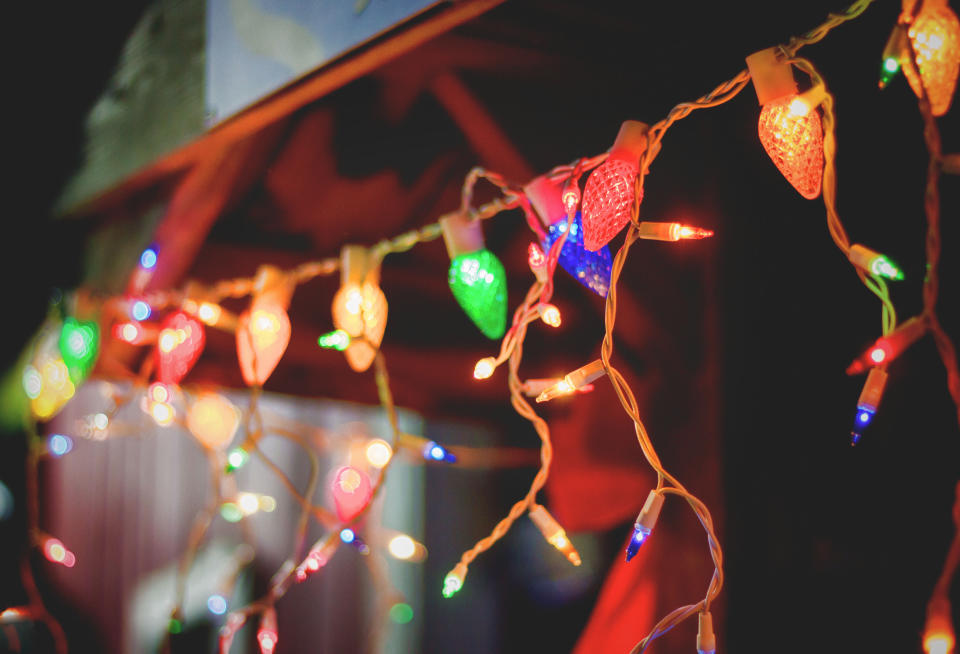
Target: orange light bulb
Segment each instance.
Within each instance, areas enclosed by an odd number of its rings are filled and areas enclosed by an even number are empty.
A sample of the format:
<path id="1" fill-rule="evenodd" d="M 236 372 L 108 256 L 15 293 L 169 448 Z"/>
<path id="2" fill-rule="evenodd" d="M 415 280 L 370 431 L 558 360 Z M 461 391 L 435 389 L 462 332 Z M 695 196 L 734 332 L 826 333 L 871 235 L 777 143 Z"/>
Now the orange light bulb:
<path id="1" fill-rule="evenodd" d="M 369 253 L 360 246 L 348 245 L 343 248 L 341 256 L 341 286 L 333 299 L 332 314 L 335 327 L 346 332 L 351 338 L 351 342 L 343 351 L 352 370 L 363 373 L 372 363 L 384 335 L 388 308 L 386 298 L 378 284 L 379 278 L 379 268 L 368 268 L 371 264 Z"/>
<path id="2" fill-rule="evenodd" d="M 232 439 L 239 425 L 240 414 L 236 407 L 228 400 L 219 394 L 209 393 L 200 396 L 191 406 L 187 415 L 187 426 L 191 433 L 206 447 L 210 449 L 219 449 L 225 447 Z"/>
<path id="3" fill-rule="evenodd" d="M 823 133 L 819 113 L 795 94 L 776 100 L 764 105 L 759 118 L 758 129 L 760 140 L 767 153 L 784 176 L 802 196 L 808 199 L 814 199 L 820 195 L 824 163 L 823 146 Z"/>
<path id="4" fill-rule="evenodd" d="M 918 15 L 914 18 L 907 31 L 915 57 L 916 68 L 911 65 L 902 66 L 904 73 L 912 89 L 919 98 L 922 92 L 926 88 L 933 116 L 940 116 L 947 113 L 953 97 L 960 68 L 960 21 L 946 3 L 934 0 L 926 0 Z M 908 17 L 912 12 L 914 1 L 908 0 L 904 3 L 904 12 Z"/>
<path id="5" fill-rule="evenodd" d="M 237 325 L 237 352 L 243 378 L 247 385 L 263 385 L 275 369 L 286 350 L 289 343 L 291 332 L 291 324 L 287 313 L 282 305 L 266 300 L 255 300 L 250 308 L 239 317 Z"/>

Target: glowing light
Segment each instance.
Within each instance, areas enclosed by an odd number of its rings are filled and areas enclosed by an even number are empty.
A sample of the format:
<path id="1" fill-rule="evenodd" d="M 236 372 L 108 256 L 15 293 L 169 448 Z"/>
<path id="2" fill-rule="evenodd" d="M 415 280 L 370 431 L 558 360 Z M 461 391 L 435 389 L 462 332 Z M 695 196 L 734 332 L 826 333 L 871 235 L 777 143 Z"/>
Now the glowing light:
<path id="1" fill-rule="evenodd" d="M 183 310 L 171 314 L 163 321 L 159 335 L 157 353 L 157 380 L 167 384 L 178 384 L 187 374 L 201 355 L 205 342 L 205 332 L 202 324 Z"/>
<path id="2" fill-rule="evenodd" d="M 712 237 L 715 233 L 711 230 L 683 225 L 679 225 L 677 240 L 683 239 L 686 240 L 697 240 Z"/>
<path id="3" fill-rule="evenodd" d="M 236 503 L 228 502 L 221 505 L 220 509 L 220 513 L 224 520 L 233 523 L 239 522 L 245 516 L 243 511 Z"/>
<path id="4" fill-rule="evenodd" d="M 272 512 L 276 509 L 277 505 L 276 499 L 271 496 L 267 495 L 259 495 L 258 498 L 258 502 L 259 510 L 266 512 Z"/>
<path id="5" fill-rule="evenodd" d="M 385 441 L 381 439 L 373 439 L 367 446 L 365 453 L 367 461 L 375 468 L 383 468 L 389 462 L 392 457 L 393 453 L 391 446 Z"/>
<path id="6" fill-rule="evenodd" d="M 345 333 L 349 338 L 346 345 L 342 345 L 344 339 L 337 337 L 330 342 L 330 347 L 343 351 L 351 368 L 358 372 L 364 372 L 372 363 L 384 335 L 388 310 L 387 300 L 379 286 L 371 281 L 366 281 L 361 284 L 349 283 L 341 286 L 333 300 L 332 311 L 334 326 Z"/>
<path id="7" fill-rule="evenodd" d="M 954 644 L 954 638 L 949 634 L 936 633 L 925 636 L 923 645 L 924 649 L 927 654 L 951 654 Z"/>
<path id="8" fill-rule="evenodd" d="M 244 466 L 249 459 L 249 454 L 242 448 L 235 448 L 228 453 L 227 460 L 227 472 L 232 472 Z"/>
<path id="9" fill-rule="evenodd" d="M 73 448 L 73 441 L 69 436 L 61 434 L 52 434 L 48 439 L 48 450 L 50 454 L 56 457 L 62 456 L 70 452 Z"/>
<path id="10" fill-rule="evenodd" d="M 481 359 L 476 363 L 473 375 L 475 379 L 486 379 L 493 375 L 496 365 L 496 359 L 493 357 L 486 357 Z"/>
<path id="11" fill-rule="evenodd" d="M 278 642 L 277 621 L 275 609 L 271 607 L 265 610 L 261 619 L 257 634 L 258 643 L 262 654 L 272 654 Z"/>
<path id="12" fill-rule="evenodd" d="M 561 323 L 561 315 L 559 310 L 555 305 L 542 303 L 537 306 L 538 312 L 542 321 L 549 326 L 556 328 L 560 327 Z"/>
<path id="13" fill-rule="evenodd" d="M 39 371 L 33 365 L 27 365 L 24 370 L 22 378 L 22 382 L 25 393 L 31 399 L 36 399 L 41 393 L 43 385 L 43 381 Z"/>
<path id="14" fill-rule="evenodd" d="M 875 363 L 880 363 L 884 361 L 887 356 L 887 352 L 881 347 L 875 347 L 870 353 L 870 359 Z"/>
<path id="15" fill-rule="evenodd" d="M 29 614 L 26 610 L 16 607 L 8 608 L 0 612 L 0 623 L 7 623 L 22 620 L 27 618 Z"/>
<path id="16" fill-rule="evenodd" d="M 207 603 L 208 610 L 215 615 L 221 615 L 225 614 L 228 606 L 227 601 L 222 595 L 215 594 L 208 597 Z"/>
<path id="17" fill-rule="evenodd" d="M 758 123 L 759 138 L 768 155 L 787 180 L 804 198 L 813 199 L 820 195 L 824 162 L 823 147 L 823 133 L 819 113 L 808 109 L 805 113 L 797 113 L 799 101 L 805 105 L 795 94 L 769 102 L 763 106 Z"/>
<path id="18" fill-rule="evenodd" d="M 626 552 L 626 561 L 630 561 L 637 553 L 650 533 L 650 530 L 640 525 L 634 524 L 634 532 L 628 544 Z"/>
<path id="19" fill-rule="evenodd" d="M 801 98 L 797 97 L 790 102 L 788 109 L 791 116 L 796 117 L 803 117 L 809 114 L 811 108 L 808 103 Z"/>
<path id="20" fill-rule="evenodd" d="M 114 331 L 115 335 L 119 338 L 129 343 L 134 343 L 138 341 L 141 335 L 141 330 L 136 324 L 127 322 L 117 325 Z"/>
<path id="21" fill-rule="evenodd" d="M 413 610 L 407 603 L 396 603 L 390 608 L 389 615 L 391 621 L 397 624 L 407 624 L 412 620 L 414 615 Z"/>
<path id="22" fill-rule="evenodd" d="M 79 321 L 71 316 L 64 321 L 59 342 L 60 351 L 72 381 L 76 384 L 85 379 L 95 363 L 99 346 L 99 325 L 94 321 Z"/>
<path id="23" fill-rule="evenodd" d="M 564 554 L 573 565 L 578 566 L 582 563 L 579 554 L 567 536 L 565 531 L 547 510 L 541 505 L 537 504 L 529 511 L 528 515 L 541 532 L 546 540 L 559 551 Z"/>
<path id="24" fill-rule="evenodd" d="M 318 344 L 322 347 L 328 349 L 335 349 L 339 351 L 345 351 L 350 344 L 351 339 L 348 333 L 340 329 L 338 329 L 323 335 L 318 338 Z"/>
<path id="25" fill-rule="evenodd" d="M 139 300 L 131 304 L 130 314 L 133 319 L 137 321 L 142 321 L 148 319 L 152 312 L 149 304 L 143 301 Z"/>
<path id="26" fill-rule="evenodd" d="M 332 493 L 338 518 L 343 522 L 348 522 L 353 519 L 363 511 L 370 500 L 372 495 L 372 487 L 369 479 L 363 471 L 350 466 L 344 466 L 339 469 L 334 476 L 332 487 Z"/>
<path id="27" fill-rule="evenodd" d="M 424 458 L 431 460 L 452 463 L 456 461 L 456 457 L 442 446 L 433 441 L 429 441 L 424 448 L 423 453 Z"/>
<path id="28" fill-rule="evenodd" d="M 343 528 L 340 533 L 340 537 L 343 542 L 349 544 L 355 540 L 356 536 L 355 532 L 349 528 Z"/>
<path id="29" fill-rule="evenodd" d="M 49 561 L 60 564 L 66 567 L 70 568 L 74 567 L 76 560 L 75 555 L 66 548 L 61 541 L 55 538 L 49 537 L 44 540 L 42 547 L 43 554 Z"/>
<path id="30" fill-rule="evenodd" d="M 412 538 L 406 535 L 396 535 L 388 542 L 388 549 L 391 555 L 396 558 L 402 560 L 407 560 L 414 556 L 417 550 L 416 545 Z"/>
<path id="31" fill-rule="evenodd" d="M 937 3 L 928 1 L 924 3 L 919 13 L 910 25 L 907 34 L 911 41 L 916 58 L 916 70 L 912 65 L 903 66 L 904 73 L 915 94 L 920 97 L 924 88 L 929 98 L 932 115 L 939 116 L 946 114 L 952 101 L 960 68 L 960 21 L 945 2 Z"/>
<path id="32" fill-rule="evenodd" d="M 649 494 L 635 522 L 633 533 L 628 543 L 626 553 L 626 561 L 628 562 L 635 556 L 654 528 L 663 505 L 665 496 L 654 489 Z"/>
<path id="33" fill-rule="evenodd" d="M 531 269 L 535 271 L 545 266 L 547 260 L 543 250 L 535 243 L 531 243 L 528 247 L 528 263 Z"/>
<path id="34" fill-rule="evenodd" d="M 35 365 L 27 366 L 22 379 L 25 392 L 30 399 L 31 412 L 38 418 L 43 419 L 48 418 L 57 412 L 74 394 L 76 389 L 67 366 L 61 358 L 50 358 L 50 354 L 42 354 L 34 361 Z"/>
<path id="35" fill-rule="evenodd" d="M 575 212 L 580 202 L 581 197 L 579 188 L 575 184 L 571 184 L 569 180 L 565 185 L 561 195 L 561 201 L 565 209 L 568 214 Z"/>
<path id="36" fill-rule="evenodd" d="M 218 321 L 222 313 L 222 310 L 220 306 L 209 302 L 202 302 L 197 309 L 197 317 L 203 322 L 208 325 L 215 325 Z"/>
<path id="37" fill-rule="evenodd" d="M 141 253 L 140 260 L 140 266 L 145 269 L 149 270 L 154 268 L 157 262 L 157 250 L 152 247 L 146 249 Z"/>
<path id="38" fill-rule="evenodd" d="M 102 431 L 106 430 L 109 424 L 109 419 L 107 415 L 103 413 L 98 413 L 94 415 L 92 420 L 94 427 L 98 430 Z"/>
<path id="39" fill-rule="evenodd" d="M 904 279 L 904 273 L 889 259 L 883 255 L 877 255 L 869 264 L 869 269 L 874 274 L 892 280 L 900 280 Z"/>
<path id="40" fill-rule="evenodd" d="M 257 495 L 252 493 L 244 493 L 246 492 L 237 494 L 237 505 L 244 515 L 251 515 L 257 512 L 261 506 Z"/>
<path id="41" fill-rule="evenodd" d="M 554 243 L 564 234 L 568 234 L 561 248 L 558 260 L 560 267 L 582 284 L 602 297 L 606 297 L 609 285 L 612 263 L 612 258 L 608 247 L 604 246 L 594 251 L 587 250 L 584 246 L 584 235 L 581 215 L 578 211 L 568 228 L 566 217 L 549 225 L 543 244 L 545 250 L 550 250 Z"/>
<path id="42" fill-rule="evenodd" d="M 148 389 L 148 395 L 153 402 L 168 402 L 170 399 L 170 392 L 168 387 L 161 383 L 153 383 Z"/>
<path id="43" fill-rule="evenodd" d="M 240 412 L 231 402 L 221 395 L 213 393 L 202 394 L 191 406 L 187 414 L 187 426 L 191 433 L 206 447 L 210 449 L 218 449 L 227 445 L 233 438 L 239 425 L 240 417 Z"/>
<path id="44" fill-rule="evenodd" d="M 255 301 L 251 308 L 240 316 L 237 327 L 236 340 L 238 357 L 244 381 L 248 385 L 262 385 L 273 372 L 285 352 L 290 340 L 291 327 L 287 311 L 278 304 L 259 301 Z"/>
<path id="45" fill-rule="evenodd" d="M 442 593 L 443 597 L 450 598 L 462 588 L 463 582 L 463 578 L 453 572 L 449 572 L 445 578 Z"/>
<path id="46" fill-rule="evenodd" d="M 151 416 L 157 425 L 164 427 L 169 426 L 173 421 L 175 417 L 175 411 L 171 405 L 165 402 L 152 402 L 150 408 L 150 412 Z"/>
<path id="47" fill-rule="evenodd" d="M 889 57 L 884 60 L 883 65 L 883 69 L 888 73 L 896 74 L 900 69 L 900 65 L 898 59 L 894 57 Z"/>
<path id="48" fill-rule="evenodd" d="M 448 280 L 452 293 L 463 310 L 484 335 L 491 339 L 500 339 L 506 330 L 507 296 L 506 274 L 502 264 L 495 254 L 484 248 L 474 252 L 458 255 L 451 262 L 448 275 Z"/>

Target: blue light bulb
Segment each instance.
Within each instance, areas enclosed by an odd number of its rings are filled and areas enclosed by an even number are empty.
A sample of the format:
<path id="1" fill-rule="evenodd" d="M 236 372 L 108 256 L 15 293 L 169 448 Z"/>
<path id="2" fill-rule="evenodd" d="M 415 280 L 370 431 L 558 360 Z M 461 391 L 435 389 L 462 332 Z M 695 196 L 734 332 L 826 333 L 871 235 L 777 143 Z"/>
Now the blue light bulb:
<path id="1" fill-rule="evenodd" d="M 150 317 L 151 313 L 151 308 L 146 302 L 137 300 L 131 307 L 131 317 L 137 321 L 143 321 Z"/>
<path id="2" fill-rule="evenodd" d="M 609 286 L 612 264 L 612 258 L 608 247 L 604 246 L 595 252 L 587 251 L 584 246 L 581 215 L 579 211 L 570 225 L 570 232 L 561 249 L 558 262 L 563 269 L 585 286 L 602 297 L 606 297 Z M 546 238 L 543 243 L 543 248 L 546 253 L 553 244 L 567 229 L 567 222 L 565 218 L 549 226 Z"/>
<path id="3" fill-rule="evenodd" d="M 650 529 L 639 524 L 634 524 L 634 532 L 628 544 L 626 552 L 626 561 L 629 562 L 637 553 L 639 549 L 643 544 L 650 533 Z"/>
<path id="4" fill-rule="evenodd" d="M 216 615 L 223 615 L 227 609 L 227 601 L 222 595 L 214 594 L 209 596 L 207 602 L 207 606 L 210 612 Z"/>
<path id="5" fill-rule="evenodd" d="M 140 257 L 140 264 L 145 270 L 153 269 L 157 262 L 157 252 L 155 248 L 151 247 L 143 251 Z"/>
<path id="6" fill-rule="evenodd" d="M 431 460 L 452 463 L 456 461 L 456 456 L 449 452 L 443 447 L 434 441 L 430 441 L 424 448 L 423 453 L 424 458 Z"/>
<path id="7" fill-rule="evenodd" d="M 348 544 L 353 542 L 355 540 L 356 536 L 355 532 L 349 528 L 343 528 L 340 533 L 340 537 L 343 542 Z"/>
<path id="8" fill-rule="evenodd" d="M 68 436 L 60 434 L 52 434 L 48 440 L 48 449 L 51 455 L 58 457 L 62 456 L 71 451 L 73 447 L 73 440 Z"/>
<path id="9" fill-rule="evenodd" d="M 859 441 L 862 435 L 862 431 L 868 427 L 872 421 L 875 411 L 868 407 L 861 405 L 858 408 L 854 422 L 854 426 L 851 435 L 851 446 L 856 445 Z"/>

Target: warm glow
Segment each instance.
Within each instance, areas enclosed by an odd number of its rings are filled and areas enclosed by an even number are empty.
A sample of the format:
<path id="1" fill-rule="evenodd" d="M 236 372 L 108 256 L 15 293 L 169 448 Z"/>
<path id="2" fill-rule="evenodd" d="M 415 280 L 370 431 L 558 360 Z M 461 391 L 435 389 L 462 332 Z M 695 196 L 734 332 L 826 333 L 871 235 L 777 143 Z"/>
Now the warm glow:
<path id="1" fill-rule="evenodd" d="M 372 489 L 370 481 L 366 474 L 359 470 L 350 466 L 344 466 L 336 472 L 331 488 L 338 518 L 344 522 L 348 522 L 357 516 L 366 506 L 372 495 Z"/>
<path id="2" fill-rule="evenodd" d="M 25 391 L 30 399 L 31 410 L 37 418 L 44 419 L 51 417 L 74 395 L 76 389 L 70 378 L 68 369 L 62 358 L 53 359 L 45 357 L 36 362 L 36 366 L 28 366 L 22 379 Z"/>
<path id="3" fill-rule="evenodd" d="M 49 561 L 60 564 L 66 567 L 71 568 L 76 564 L 76 556 L 71 552 L 56 538 L 49 537 L 44 540 L 42 547 L 43 553 Z"/>
<path id="4" fill-rule="evenodd" d="M 175 416 L 175 412 L 173 408 L 170 404 L 163 402 L 152 402 L 150 409 L 151 416 L 159 426 L 169 426 L 173 421 Z"/>
<path id="5" fill-rule="evenodd" d="M 475 379 L 481 380 L 482 379 L 486 379 L 493 375 L 496 365 L 496 359 L 492 357 L 486 357 L 481 359 L 476 363 L 473 375 Z"/>
<path id="6" fill-rule="evenodd" d="M 245 515 L 251 515 L 257 512 L 261 506 L 257 495 L 253 493 L 248 493 L 244 492 L 238 494 L 236 503 Z"/>
<path id="7" fill-rule="evenodd" d="M 218 305 L 207 302 L 203 302 L 198 306 L 196 313 L 199 319 L 206 324 L 211 325 L 215 325 L 221 316 L 222 310 Z"/>
<path id="8" fill-rule="evenodd" d="M 926 90 L 934 117 L 946 114 L 952 102 L 960 69 L 960 21 L 948 6 L 935 6 L 928 1 L 923 6 L 919 14 L 910 26 L 908 32 L 916 57 L 916 69 L 910 65 L 903 65 L 903 71 L 916 95 L 921 96 L 922 90 Z M 919 69 L 919 80 L 916 73 Z"/>
<path id="9" fill-rule="evenodd" d="M 543 322 L 552 327 L 556 328 L 561 325 L 561 315 L 559 309 L 555 306 L 551 304 L 543 304 L 538 307 L 538 309 L 540 316 Z"/>
<path id="10" fill-rule="evenodd" d="M 584 248 L 590 251 L 596 251 L 611 240 L 629 221 L 635 198 L 635 182 L 639 168 L 636 163 L 615 159 L 608 159 L 591 174 L 587 181 L 584 192 L 582 206 L 582 222 L 584 230 Z M 642 201 L 642 187 L 639 199 Z"/>
<path id="11" fill-rule="evenodd" d="M 546 262 L 546 257 L 543 251 L 537 244 L 531 243 L 528 248 L 528 262 L 531 269 L 537 269 L 543 267 Z"/>
<path id="12" fill-rule="evenodd" d="M 168 387 L 161 383 L 153 383 L 148 389 L 148 395 L 153 402 L 169 402 L 170 398 L 170 393 Z"/>
<path id="13" fill-rule="evenodd" d="M 870 356 L 871 360 L 876 363 L 882 363 L 886 357 L 886 352 L 882 348 L 878 347 L 871 351 Z"/>
<path id="14" fill-rule="evenodd" d="M 139 330 L 135 324 L 127 323 L 122 325 L 121 334 L 122 339 L 128 342 L 132 343 L 136 341 L 139 335 Z"/>
<path id="15" fill-rule="evenodd" d="M 396 558 L 402 560 L 407 560 L 413 557 L 416 552 L 416 544 L 408 535 L 397 535 L 390 540 L 388 544 L 388 549 L 391 555 Z"/>
<path id="16" fill-rule="evenodd" d="M 366 457 L 368 462 L 373 466 L 377 468 L 383 468 L 390 460 L 393 454 L 391 446 L 386 441 L 379 439 L 375 439 L 368 444 L 366 451 Z"/>
<path id="17" fill-rule="evenodd" d="M 205 342 L 205 332 L 202 324 L 184 311 L 176 311 L 164 320 L 158 339 L 157 358 L 157 380 L 167 384 L 178 384 L 193 366 L 201 355 Z"/>
<path id="18" fill-rule="evenodd" d="M 954 637 L 948 633 L 933 633 L 925 636 L 923 645 L 926 654 L 952 654 L 954 644 Z"/>
<path id="19" fill-rule="evenodd" d="M 236 334 L 238 358 L 245 383 L 252 386 L 264 384 L 276 367 L 286 350 L 290 340 L 291 326 L 286 310 L 278 304 L 255 301 L 252 307 L 240 316 Z"/>
<path id="20" fill-rule="evenodd" d="M 794 94 L 764 105 L 760 115 L 758 130 L 761 142 L 767 153 L 784 176 L 804 198 L 813 199 L 820 194 L 824 162 L 823 147 L 823 134 L 819 113 L 806 108 L 805 113 L 801 105 L 807 105 Z"/>
<path id="21" fill-rule="evenodd" d="M 341 287 L 334 298 L 332 306 L 333 321 L 336 328 L 342 330 L 353 339 L 344 351 L 351 368 L 358 372 L 364 371 L 371 365 L 382 340 L 385 329 L 388 309 L 387 300 L 379 286 L 371 282 L 365 282 L 362 286 L 358 284 L 348 284 Z"/>
<path id="22" fill-rule="evenodd" d="M 174 349 L 178 343 L 176 330 L 163 330 L 160 335 L 158 343 L 162 352 L 169 353 Z"/>
<path id="23" fill-rule="evenodd" d="M 210 449 L 218 449 L 227 445 L 232 439 L 239 425 L 240 416 L 239 412 L 231 402 L 219 394 L 209 393 L 200 396 L 191 406 L 187 415 L 187 425 L 192 434 L 205 446 Z"/>

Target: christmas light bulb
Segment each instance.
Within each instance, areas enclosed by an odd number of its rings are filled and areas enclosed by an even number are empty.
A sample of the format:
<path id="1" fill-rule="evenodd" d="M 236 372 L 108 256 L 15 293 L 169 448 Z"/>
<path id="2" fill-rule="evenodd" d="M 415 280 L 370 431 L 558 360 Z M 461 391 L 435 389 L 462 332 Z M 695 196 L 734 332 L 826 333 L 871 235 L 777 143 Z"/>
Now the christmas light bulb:
<path id="1" fill-rule="evenodd" d="M 456 456 L 449 452 L 442 446 L 433 441 L 429 441 L 423 448 L 423 457 L 428 460 L 434 461 L 451 463 L 456 462 Z"/>
<path id="2" fill-rule="evenodd" d="M 341 541 L 352 546 L 363 554 L 369 554 L 369 548 L 359 535 L 352 528 L 343 528 L 340 532 L 340 537 Z"/>
<path id="3" fill-rule="evenodd" d="M 883 51 L 880 75 L 878 84 L 880 89 L 884 89 L 901 70 L 901 60 L 906 54 L 906 33 L 904 25 L 898 22 L 892 31 Z"/>
<path id="4" fill-rule="evenodd" d="M 565 388 L 570 386 L 564 382 L 562 378 L 545 378 L 543 379 L 527 379 L 521 386 L 521 391 L 528 397 L 536 397 L 548 389 L 563 382 Z M 577 393 L 586 393 L 594 391 L 594 385 L 588 383 L 570 391 Z"/>
<path id="5" fill-rule="evenodd" d="M 948 598 L 943 596 L 935 596 L 927 605 L 927 615 L 923 637 L 923 647 L 926 654 L 953 654 L 955 645 L 955 634 L 951 616 L 951 606 Z"/>
<path id="6" fill-rule="evenodd" d="M 347 349 L 351 342 L 350 336 L 344 330 L 338 329 L 320 336 L 318 339 L 318 344 L 325 349 L 335 349 L 342 352 Z"/>
<path id="7" fill-rule="evenodd" d="M 155 247 L 151 246 L 144 250 L 139 258 L 140 266 L 147 270 L 152 270 L 156 265 L 158 258 L 158 253 Z"/>
<path id="8" fill-rule="evenodd" d="M 139 323 L 133 322 L 125 322 L 114 325 L 113 330 L 113 337 L 128 343 L 137 345 L 143 343 L 146 336 L 145 331 Z"/>
<path id="9" fill-rule="evenodd" d="M 851 445 L 856 445 L 862 437 L 862 433 L 871 423 L 881 401 L 888 375 L 883 367 L 875 367 L 870 370 L 857 403 L 857 411 L 854 421 L 854 426 L 851 432 Z"/>
<path id="10" fill-rule="evenodd" d="M 33 415 L 40 419 L 47 419 L 59 411 L 67 401 L 73 397 L 76 388 L 70 377 L 69 370 L 61 357 L 54 358 L 46 349 L 38 346 L 38 353 L 32 365 L 26 366 L 22 379 L 25 392 L 30 399 L 30 405 Z"/>
<path id="11" fill-rule="evenodd" d="M 860 356 L 850 364 L 845 372 L 849 375 L 859 374 L 866 371 L 874 366 L 888 363 L 897 357 L 911 345 L 925 335 L 928 326 L 926 320 L 919 315 L 904 322 L 888 335 L 881 337 Z"/>
<path id="12" fill-rule="evenodd" d="M 478 360 L 475 366 L 474 373 L 473 372 L 474 378 L 480 380 L 489 378 L 495 370 L 496 366 L 496 359 L 493 357 L 485 357 L 485 358 Z"/>
<path id="13" fill-rule="evenodd" d="M 347 245 L 341 250 L 341 286 L 334 298 L 332 308 L 334 325 L 351 337 L 350 341 L 343 350 L 349 364 L 354 371 L 363 372 L 372 364 L 385 332 L 388 307 L 386 298 L 379 286 L 379 270 L 375 267 L 367 250 L 361 246 Z"/>
<path id="14" fill-rule="evenodd" d="M 393 451 L 389 443 L 381 439 L 373 439 L 367 446 L 365 452 L 366 458 L 370 465 L 376 468 L 381 469 L 387 465 L 393 455 Z"/>
<path id="15" fill-rule="evenodd" d="M 584 247 L 590 251 L 596 251 L 609 242 L 630 220 L 634 203 L 642 201 L 642 187 L 639 197 L 635 198 L 635 184 L 639 169 L 639 161 L 647 146 L 647 125 L 637 121 L 624 121 L 606 160 L 591 173 L 585 186 L 581 208 L 584 234 Z"/>
<path id="16" fill-rule="evenodd" d="M 885 256 L 863 246 L 858 244 L 853 244 L 848 251 L 848 259 L 856 266 L 874 275 L 897 281 L 904 279 L 904 274 L 900 268 Z"/>
<path id="17" fill-rule="evenodd" d="M 637 553 L 655 526 L 664 502 L 664 495 L 652 489 L 649 494 L 636 520 L 633 533 L 628 543 L 626 551 L 626 561 L 629 562 Z"/>
<path id="18" fill-rule="evenodd" d="M 554 305 L 547 303 L 539 303 L 537 306 L 537 312 L 543 322 L 548 325 L 555 328 L 560 327 L 562 321 L 559 309 Z"/>
<path id="19" fill-rule="evenodd" d="M 52 537 L 45 537 L 42 543 L 42 550 L 46 559 L 72 569 L 76 563 L 76 558 L 74 554 L 64 546 L 60 540 Z"/>
<path id="20" fill-rule="evenodd" d="M 295 575 L 298 582 L 304 582 L 306 578 L 326 565 L 332 557 L 338 547 L 341 540 L 329 536 L 325 536 L 314 544 L 302 563 L 295 569 Z"/>
<path id="21" fill-rule="evenodd" d="M 696 644 L 698 654 L 715 654 L 716 650 L 716 640 L 713 628 L 712 615 L 709 611 L 703 611 L 698 614 L 698 630 Z"/>
<path id="22" fill-rule="evenodd" d="M 157 371 L 157 379 L 164 384 L 178 384 L 186 375 L 201 355 L 205 342 L 205 333 L 203 325 L 183 310 L 171 314 L 163 321 L 158 337 L 156 353 Z"/>
<path id="23" fill-rule="evenodd" d="M 494 254 L 485 248 L 480 222 L 460 215 L 452 215 L 441 219 L 440 223 L 451 264 L 448 273 L 448 281 L 453 295 L 464 311 L 485 336 L 493 340 L 502 337 L 506 329 L 507 315 L 507 294 L 506 275 L 502 264 Z"/>
<path id="24" fill-rule="evenodd" d="M 219 594 L 213 594 L 208 597 L 207 602 L 208 610 L 215 615 L 222 615 L 226 613 L 228 606 L 226 598 Z"/>
<path id="25" fill-rule="evenodd" d="M 245 465 L 249 459 L 249 453 L 243 448 L 238 447 L 231 450 L 227 457 L 227 461 L 226 472 L 231 473 Z"/>
<path id="26" fill-rule="evenodd" d="M 392 621 L 397 624 L 407 624 L 412 620 L 414 615 L 412 607 L 403 602 L 399 602 L 390 607 L 389 616 Z"/>
<path id="27" fill-rule="evenodd" d="M 331 489 L 338 518 L 343 522 L 349 522 L 362 512 L 372 497 L 372 487 L 369 479 L 363 471 L 351 466 L 343 466 L 335 473 Z"/>
<path id="28" fill-rule="evenodd" d="M 47 451 L 53 456 L 58 458 L 70 452 L 73 448 L 73 441 L 69 436 L 61 434 L 51 434 L 47 441 Z"/>
<path id="29" fill-rule="evenodd" d="M 250 308 L 239 316 L 236 331 L 236 342 L 238 358 L 244 382 L 249 386 L 262 386 L 276 368 L 290 341 L 291 327 L 287 311 L 294 286 L 284 273 L 274 266 L 264 265 L 259 268 L 254 281 L 253 298 Z"/>
<path id="30" fill-rule="evenodd" d="M 261 654 L 273 654 L 278 641 L 277 620 L 275 609 L 271 606 L 264 610 L 257 633 L 257 639 L 260 649 Z"/>
<path id="31" fill-rule="evenodd" d="M 804 198 L 813 199 L 820 195 L 824 163 L 823 146 L 823 132 L 819 114 L 816 109 L 825 95 L 823 88 L 819 86 L 799 95 L 790 65 L 777 59 L 777 48 L 771 48 L 750 55 L 747 59 L 748 68 L 762 108 L 758 125 L 760 141 L 767 153 L 784 176 Z"/>
<path id="32" fill-rule="evenodd" d="M 222 309 L 219 305 L 209 302 L 201 302 L 197 308 L 196 314 L 199 319 L 206 324 L 212 326 L 217 324 L 222 314 Z"/>
<path id="33" fill-rule="evenodd" d="M 442 593 L 443 597 L 450 598 L 462 588 L 467 571 L 466 565 L 459 561 L 455 566 L 445 577 Z"/>
<path id="34" fill-rule="evenodd" d="M 142 321 L 148 319 L 152 312 L 150 305 L 142 300 L 138 300 L 131 303 L 129 314 L 131 318 L 136 321 Z"/>
<path id="35" fill-rule="evenodd" d="M 567 536 L 565 531 L 543 505 L 535 504 L 528 514 L 531 519 L 541 532 L 546 540 L 558 550 L 565 555 L 572 564 L 576 566 L 581 565 L 581 557 Z"/>
<path id="36" fill-rule="evenodd" d="M 389 539 L 387 547 L 388 551 L 395 559 L 413 562 L 419 562 L 425 559 L 426 555 L 426 549 L 424 545 L 418 542 L 406 534 L 398 534 Z"/>
<path id="37" fill-rule="evenodd" d="M 77 385 L 86 378 L 95 363 L 99 348 L 99 325 L 94 321 L 79 321 L 72 317 L 68 317 L 63 324 L 60 337 L 59 346 L 62 358 L 67 367 L 72 381 Z"/>
<path id="38" fill-rule="evenodd" d="M 641 221 L 638 226 L 638 237 L 643 239 L 675 242 L 681 240 L 697 240 L 711 237 L 715 234 L 712 230 L 684 225 L 678 223 Z"/>
<path id="39" fill-rule="evenodd" d="M 542 249 L 535 243 L 531 243 L 528 247 L 528 264 L 538 282 L 542 284 L 546 283 L 549 275 L 547 267 L 547 259 Z"/>
<path id="40" fill-rule="evenodd" d="M 905 65 L 903 69 L 910 86 L 919 98 L 926 89 L 933 116 L 941 116 L 947 113 L 953 98 L 960 67 L 960 21 L 944 0 L 924 0 L 918 15 L 912 19 L 906 31 L 915 55 L 915 65 Z M 903 11 L 908 23 L 912 15 L 915 0 L 903 0 Z"/>
<path id="41" fill-rule="evenodd" d="M 240 412 L 231 402 L 221 395 L 214 393 L 204 393 L 197 398 L 190 407 L 187 416 L 187 426 L 190 432 L 208 449 L 215 450 L 225 447 L 233 438 L 240 422 Z"/>
<path id="42" fill-rule="evenodd" d="M 568 374 L 561 380 L 538 395 L 535 401 L 539 403 L 551 400 L 564 395 L 572 394 L 577 390 L 605 374 L 602 360 L 599 359 Z"/>

